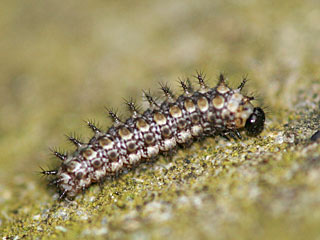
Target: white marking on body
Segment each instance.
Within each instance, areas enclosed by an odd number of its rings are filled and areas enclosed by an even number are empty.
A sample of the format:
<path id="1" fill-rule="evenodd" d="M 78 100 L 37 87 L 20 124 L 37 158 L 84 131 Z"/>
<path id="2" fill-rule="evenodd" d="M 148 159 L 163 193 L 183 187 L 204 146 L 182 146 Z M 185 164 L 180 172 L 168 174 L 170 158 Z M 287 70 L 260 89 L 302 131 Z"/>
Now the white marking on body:
<path id="1" fill-rule="evenodd" d="M 130 132 L 128 128 L 124 127 L 123 127 L 119 129 L 118 133 L 123 140 L 127 140 L 131 139 L 133 134 Z"/>
<path id="2" fill-rule="evenodd" d="M 213 98 L 212 101 L 213 107 L 217 109 L 222 109 L 224 107 L 225 99 L 221 96 L 217 96 Z"/>
<path id="3" fill-rule="evenodd" d="M 234 93 L 229 100 L 227 106 L 228 110 L 232 112 L 236 112 L 243 99 L 243 96 L 239 93 Z"/>
<path id="4" fill-rule="evenodd" d="M 121 169 L 121 168 L 123 164 L 122 164 L 119 162 L 112 162 L 111 164 L 111 168 L 112 172 L 116 172 Z"/>
<path id="5" fill-rule="evenodd" d="M 69 174 L 65 173 L 63 173 L 60 175 L 63 180 L 62 181 L 62 182 L 67 183 L 68 183 L 68 182 L 71 178 Z"/>
<path id="6" fill-rule="evenodd" d="M 182 116 L 182 112 L 180 108 L 178 106 L 174 105 L 175 106 L 170 107 L 169 111 L 171 116 L 175 118 L 178 118 Z"/>
<path id="7" fill-rule="evenodd" d="M 186 109 L 189 113 L 194 112 L 196 109 L 195 105 L 191 99 L 187 99 L 184 103 L 184 105 Z"/>
<path id="8" fill-rule="evenodd" d="M 138 162 L 141 158 L 140 154 L 136 153 L 132 153 L 128 155 L 129 161 L 130 164 L 134 164 Z"/>
<path id="9" fill-rule="evenodd" d="M 222 84 L 218 86 L 217 91 L 222 94 L 226 93 L 227 92 L 231 90 L 223 84 Z"/>
<path id="10" fill-rule="evenodd" d="M 145 132 L 149 131 L 150 126 L 147 123 L 144 119 L 139 119 L 136 124 L 138 128 L 141 132 Z"/>
<path id="11" fill-rule="evenodd" d="M 175 147 L 176 145 L 176 141 L 174 137 L 173 138 L 167 139 L 164 140 L 164 151 L 167 151 Z"/>
<path id="12" fill-rule="evenodd" d="M 203 132 L 203 128 L 199 125 L 194 125 L 196 126 L 192 126 L 191 130 L 191 134 L 194 136 L 198 136 Z"/>
<path id="13" fill-rule="evenodd" d="M 72 186 L 68 184 L 63 184 L 61 185 L 64 190 L 70 191 L 72 188 Z"/>
<path id="14" fill-rule="evenodd" d="M 151 147 L 147 147 L 147 154 L 149 158 L 156 156 L 159 152 L 159 147 L 157 146 L 149 146 Z"/>
<path id="15" fill-rule="evenodd" d="M 81 163 L 80 163 L 76 161 L 71 161 L 68 165 L 68 172 L 75 172 L 79 171 L 79 170 L 81 167 Z"/>
<path id="16" fill-rule="evenodd" d="M 229 101 L 227 105 L 227 107 L 230 112 L 234 112 L 234 114 L 237 110 L 239 106 L 239 103 L 235 101 Z"/>
<path id="17" fill-rule="evenodd" d="M 242 109 L 246 109 L 236 113 L 235 116 L 237 118 L 242 118 L 245 123 L 246 121 L 253 112 L 254 106 L 250 103 L 245 103 L 247 104 L 243 105 Z"/>
<path id="18" fill-rule="evenodd" d="M 87 179 L 82 179 L 79 181 L 79 185 L 82 187 L 86 187 L 90 185 L 91 181 L 91 179 L 89 178 L 85 178 Z"/>
<path id="19" fill-rule="evenodd" d="M 178 138 L 176 139 L 178 143 L 185 143 L 192 138 L 192 136 L 189 130 L 187 131 L 181 131 L 179 134 Z"/>
<path id="20" fill-rule="evenodd" d="M 108 150 L 113 148 L 115 143 L 111 139 L 107 138 L 103 138 L 99 140 L 100 145 L 104 148 L 102 149 L 104 149 Z"/>
<path id="21" fill-rule="evenodd" d="M 221 115 L 222 118 L 225 119 L 228 117 L 229 117 L 230 113 L 227 109 L 223 109 Z"/>
<path id="22" fill-rule="evenodd" d="M 93 174 L 93 178 L 94 177 L 96 181 L 98 181 L 104 177 L 106 173 L 106 169 L 104 167 L 98 170 L 95 170 Z"/>
<path id="23" fill-rule="evenodd" d="M 96 158 L 97 154 L 97 151 L 92 150 L 90 149 L 91 150 L 87 149 L 90 151 L 90 155 L 89 153 L 87 154 L 85 154 L 85 156 L 87 160 L 91 160 L 95 158 Z"/>
<path id="24" fill-rule="evenodd" d="M 197 104 L 201 112 L 205 112 L 207 111 L 209 107 L 208 100 L 204 97 L 200 97 L 197 102 Z"/>
<path id="25" fill-rule="evenodd" d="M 163 125 L 167 123 L 167 121 L 164 115 L 160 113 L 158 113 L 158 112 L 154 114 L 154 118 L 155 122 L 159 125 Z"/>

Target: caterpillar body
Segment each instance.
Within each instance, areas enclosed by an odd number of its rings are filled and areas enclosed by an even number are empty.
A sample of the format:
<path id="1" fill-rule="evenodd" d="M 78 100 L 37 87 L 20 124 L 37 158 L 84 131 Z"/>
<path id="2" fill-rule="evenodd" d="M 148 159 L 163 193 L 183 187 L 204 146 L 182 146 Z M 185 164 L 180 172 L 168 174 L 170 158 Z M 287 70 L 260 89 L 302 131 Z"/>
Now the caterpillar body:
<path id="1" fill-rule="evenodd" d="M 169 152 L 177 146 L 187 146 L 197 139 L 204 137 L 222 136 L 226 138 L 241 138 L 240 131 L 245 130 L 248 136 L 257 136 L 263 131 L 265 119 L 264 111 L 259 107 L 254 107 L 251 102 L 254 98 L 240 94 L 247 80 L 245 77 L 237 89 L 232 89 L 227 86 L 224 75 L 220 74 L 218 84 L 212 88 L 208 87 L 204 80 L 204 75 L 198 72 L 196 76 L 200 86 L 198 90 L 194 90 L 189 79 L 180 82 L 183 91 L 182 95 L 175 97 L 171 90 L 165 85 L 160 86 L 166 99 L 159 104 L 148 92 L 143 93 L 150 106 L 143 114 L 139 112 L 133 101 L 126 102 L 132 115 L 125 121 L 121 121 L 115 113 L 109 110 L 109 114 L 115 123 L 105 132 L 100 130 L 89 121 L 88 126 L 94 131 L 94 135 L 86 144 L 73 137 L 68 139 L 75 144 L 77 148 L 72 154 L 67 155 L 53 150 L 54 155 L 63 161 L 57 170 L 42 171 L 43 175 L 55 175 L 53 182 L 60 191 L 60 199 L 65 198 L 72 199 L 92 184 L 102 182 L 109 176 L 118 174 L 126 168 L 131 168 L 141 162 L 155 157 L 162 153 Z"/>

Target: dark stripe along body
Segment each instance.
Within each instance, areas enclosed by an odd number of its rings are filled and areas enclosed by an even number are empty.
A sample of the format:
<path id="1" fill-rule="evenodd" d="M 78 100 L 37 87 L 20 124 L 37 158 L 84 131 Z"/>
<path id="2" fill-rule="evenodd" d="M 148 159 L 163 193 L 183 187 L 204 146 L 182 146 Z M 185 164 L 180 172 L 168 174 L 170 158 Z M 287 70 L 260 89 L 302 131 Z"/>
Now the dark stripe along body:
<path id="1" fill-rule="evenodd" d="M 132 113 L 132 117 L 123 122 L 111 111 L 109 113 L 114 121 L 114 125 L 109 128 L 107 132 L 102 132 L 92 124 L 88 123 L 90 128 L 96 133 L 86 145 L 71 136 L 70 140 L 77 145 L 77 150 L 68 156 L 57 152 L 53 153 L 63 161 L 58 170 L 42 171 L 45 175 L 57 175 L 54 181 L 61 193 L 60 198 L 66 197 L 71 199 L 94 183 L 103 181 L 106 177 L 120 173 L 125 168 L 130 168 L 139 164 L 142 160 L 151 159 L 157 156 L 161 153 L 168 152 L 178 145 L 188 145 L 198 138 L 205 136 L 212 136 L 221 135 L 225 137 L 241 138 L 239 131 L 246 128 L 248 135 L 258 135 L 263 129 L 265 117 L 262 108 L 255 108 L 251 103 L 252 97 L 245 96 L 240 93 L 246 81 L 244 78 L 238 89 L 232 90 L 226 85 L 223 75 L 220 75 L 218 85 L 213 88 L 207 87 L 201 74 L 196 74 L 201 88 L 194 92 L 189 81 L 181 82 L 184 93 L 176 99 L 167 86 L 161 86 L 166 98 L 161 104 L 157 104 L 150 95 L 144 93 L 151 107 L 143 113 L 139 113 L 132 102 L 127 103 Z"/>

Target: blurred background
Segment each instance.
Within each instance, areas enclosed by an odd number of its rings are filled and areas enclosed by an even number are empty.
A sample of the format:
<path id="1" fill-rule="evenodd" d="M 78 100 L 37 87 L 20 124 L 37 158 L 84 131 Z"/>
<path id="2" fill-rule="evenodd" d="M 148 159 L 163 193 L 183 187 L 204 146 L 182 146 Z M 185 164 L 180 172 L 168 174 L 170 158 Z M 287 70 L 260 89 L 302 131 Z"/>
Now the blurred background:
<path id="1" fill-rule="evenodd" d="M 319 75 L 320 49 L 319 39 L 320 35 L 320 10 L 318 1 L 257 1 L 251 0 L 205 1 L 84 1 L 21 1 L 3 0 L 0 12 L 0 152 L 0 175 L 3 180 L 8 172 L 11 174 L 47 161 L 47 147 L 64 145 L 63 133 L 75 131 L 82 134 L 83 121 L 92 117 L 103 124 L 105 117 L 104 106 L 123 109 L 123 98 L 131 96 L 140 100 L 142 89 L 158 90 L 157 82 L 164 81 L 175 87 L 177 78 L 193 75 L 196 69 L 206 71 L 212 85 L 220 72 L 225 72 L 231 81 L 239 82 L 242 75 L 248 74 L 251 81 L 248 88 L 267 98 L 267 105 L 275 104 L 272 100 L 276 94 L 283 94 L 284 103 L 285 96 L 298 81 L 302 82 Z"/>
<path id="2" fill-rule="evenodd" d="M 319 79 L 320 45 L 320 9 L 318 0 L 301 1 L 297 0 L 237 0 L 215 1 L 210 0 L 158 1 L 120 1 L 82 0 L 48 1 L 32 0 L 28 1 L 2 0 L 0 12 L 0 189 L 3 199 L 11 198 L 13 193 L 21 197 L 21 192 L 14 193 L 16 186 L 30 180 L 34 182 L 40 181 L 36 173 L 40 166 L 55 166 L 58 161 L 53 160 L 48 150 L 51 147 L 60 146 L 64 149 L 72 149 L 66 142 L 63 134 L 75 132 L 87 139 L 90 135 L 82 120 L 94 119 L 104 127 L 108 127 L 104 106 L 116 108 L 126 117 L 122 98 L 132 97 L 141 102 L 141 89 L 149 89 L 157 95 L 159 81 L 168 82 L 174 89 L 178 89 L 177 78 L 192 76 L 196 70 L 204 70 L 207 74 L 209 83 L 213 86 L 219 73 L 225 71 L 232 87 L 237 85 L 243 75 L 248 74 L 250 80 L 246 91 L 255 93 L 274 113 L 283 108 L 293 108 L 290 98 L 307 83 Z M 33 183 L 30 188 L 37 189 L 37 185 Z"/>

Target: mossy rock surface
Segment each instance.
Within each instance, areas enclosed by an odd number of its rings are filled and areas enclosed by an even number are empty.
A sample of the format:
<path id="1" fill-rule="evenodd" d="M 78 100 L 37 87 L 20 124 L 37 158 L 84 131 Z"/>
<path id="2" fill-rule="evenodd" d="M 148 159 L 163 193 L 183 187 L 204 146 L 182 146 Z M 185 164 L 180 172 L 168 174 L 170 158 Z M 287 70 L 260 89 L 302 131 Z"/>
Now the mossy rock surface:
<path id="1" fill-rule="evenodd" d="M 26 2 L 6 0 L 2 3 L 0 18 L 1 33 L 0 48 L 0 102 L 0 235 L 5 239 L 225 239 L 320 239 L 320 143 L 311 141 L 310 137 L 320 128 L 320 50 L 318 42 L 320 38 L 320 13 L 317 1 L 253 1 L 130 1 L 66 1 L 62 2 L 33 0 Z M 246 73 L 250 80 L 244 90 L 256 97 L 255 105 L 262 105 L 267 113 L 266 128 L 258 138 L 245 137 L 240 141 L 228 141 L 218 138 L 197 142 L 187 149 L 180 149 L 174 157 L 160 157 L 156 162 L 145 164 L 114 179 L 107 180 L 102 189 L 94 185 L 73 201 L 57 201 L 58 194 L 39 173 L 40 167 L 49 168 L 59 166 L 59 161 L 51 158 L 48 148 L 55 146 L 72 150 L 63 137 L 64 133 L 75 132 L 88 140 L 90 134 L 81 120 L 94 119 L 106 129 L 111 124 L 105 120 L 104 106 L 114 107 L 127 116 L 122 97 L 141 99 L 141 89 L 158 90 L 157 81 L 168 82 L 178 93 L 177 78 L 193 75 L 197 69 L 207 72 L 208 85 L 214 86 L 219 73 L 225 71 L 231 86 L 237 86 Z"/>

